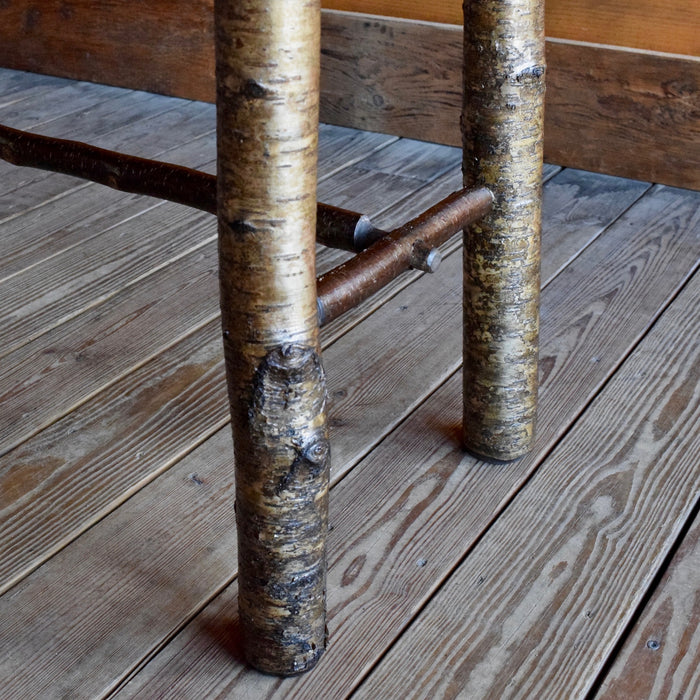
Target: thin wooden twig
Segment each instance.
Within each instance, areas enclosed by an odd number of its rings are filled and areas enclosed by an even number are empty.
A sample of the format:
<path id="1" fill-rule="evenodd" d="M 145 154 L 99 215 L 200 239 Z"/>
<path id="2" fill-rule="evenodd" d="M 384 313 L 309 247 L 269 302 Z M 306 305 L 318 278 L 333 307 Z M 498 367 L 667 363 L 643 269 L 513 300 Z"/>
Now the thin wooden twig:
<path id="1" fill-rule="evenodd" d="M 134 156 L 96 147 L 85 143 L 35 134 L 0 125 L 0 158 L 19 166 L 31 167 L 66 174 L 85 179 L 122 191 L 150 196 L 178 203 L 216 215 L 216 176 L 204 172 L 173 164 Z M 322 245 L 356 252 L 362 250 L 386 233 L 375 228 L 366 215 L 318 202 L 317 212 L 316 241 Z"/>

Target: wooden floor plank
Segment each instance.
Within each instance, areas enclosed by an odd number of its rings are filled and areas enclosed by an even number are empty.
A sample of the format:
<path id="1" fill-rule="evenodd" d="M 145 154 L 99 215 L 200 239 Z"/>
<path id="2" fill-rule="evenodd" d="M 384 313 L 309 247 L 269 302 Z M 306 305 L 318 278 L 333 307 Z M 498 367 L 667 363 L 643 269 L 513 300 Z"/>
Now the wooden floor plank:
<path id="1" fill-rule="evenodd" d="M 45 95 L 59 87 L 68 84 L 69 80 L 33 73 L 3 69 L 0 72 L 0 111 L 17 102 L 39 95 Z"/>
<path id="2" fill-rule="evenodd" d="M 700 698 L 700 587 L 698 583 L 700 575 L 700 519 L 696 515 L 695 520 L 675 554 L 668 568 L 635 624 L 610 669 L 599 691 L 592 696 L 598 700 L 628 700 L 638 698 Z"/>
<path id="3" fill-rule="evenodd" d="M 202 379 L 189 362 L 190 355 L 220 353 L 219 329 L 214 322 L 184 341 L 186 349 L 175 347 L 116 384 L 0 460 L 0 473 L 13 473 L 12 484 L 3 480 L 6 495 L 0 515 L 6 523 L 7 541 L 0 549 L 0 590 L 12 585 L 117 504 L 138 485 L 152 478 L 197 443 L 199 434 L 209 434 L 227 415 L 223 367 Z M 344 316 L 340 324 L 325 329 L 322 335 L 326 365 L 338 387 L 331 397 L 335 480 L 340 477 L 416 403 L 459 366 L 460 348 L 459 319 L 460 257 L 457 253 L 446 260 L 435 281 L 437 292 L 426 295 L 421 286 L 402 296 L 398 307 L 378 318 L 379 328 L 398 316 L 408 327 L 406 336 L 412 338 L 413 362 L 420 362 L 425 353 L 420 344 L 423 335 L 414 332 L 431 319 L 424 336 L 431 337 L 447 323 L 439 353 L 430 358 L 429 372 L 414 378 L 407 363 L 387 373 L 382 346 L 387 344 L 375 321 L 349 338 L 350 352 L 327 350 L 329 345 L 397 293 L 400 288 L 389 289 L 372 300 L 368 310 Z M 578 194 L 589 202 L 587 207 L 578 206 L 575 201 L 559 196 L 556 189 L 546 209 L 558 224 L 551 226 L 545 219 L 543 280 L 546 285 L 570 250 L 569 238 L 575 238 L 585 248 L 588 239 L 575 236 L 580 221 L 604 211 L 612 222 L 625 206 L 624 196 L 611 200 L 600 183 L 607 176 L 595 175 L 592 182 L 583 177 L 577 187 Z M 192 396 L 217 396 L 220 403 L 212 402 L 193 414 L 192 422 L 160 444 L 157 450 L 148 450 L 133 466 L 133 443 L 150 443 L 153 428 L 149 411 L 167 412 L 168 400 L 189 407 Z M 432 182 L 384 215 L 397 221 L 417 213 L 458 186 L 462 174 L 458 169 Z M 366 422 L 366 415 L 354 411 L 355 393 L 365 391 L 365 380 L 374 366 L 384 377 L 384 382 L 399 387 L 380 402 L 374 391 L 372 411 L 378 420 Z M 189 382 L 179 386 L 178 398 L 171 396 L 171 370 L 166 369 L 181 355 Z M 164 402 L 161 407 L 153 397 L 142 403 L 142 392 L 132 388 L 141 384 Z M 567 215 L 556 207 L 556 203 L 568 210 L 575 206 L 578 215 Z M 418 277 L 409 275 L 402 283 L 401 289 Z M 360 346 L 371 361 L 367 362 L 357 353 Z M 107 476 L 102 454 L 110 460 Z M 212 367 L 195 364 L 204 374 Z M 546 198 L 554 183 L 545 186 Z M 145 434 L 135 426 L 144 425 Z M 355 364 L 363 366 L 356 374 Z"/>
<path id="4" fill-rule="evenodd" d="M 689 199 L 687 192 L 655 191 L 655 206 L 642 200 L 618 225 L 601 237 L 577 259 L 572 273 L 559 275 L 544 291 L 543 353 L 556 361 L 543 372 L 540 431 L 536 453 L 511 466 L 479 462 L 462 454 L 456 428 L 461 414 L 461 378 L 457 375 L 407 419 L 331 492 L 329 598 L 331 649 L 313 673 L 301 678 L 279 682 L 250 671 L 238 662 L 234 585 L 189 625 L 126 689 L 125 696 L 160 697 L 197 687 L 203 695 L 220 693 L 256 697 L 346 697 L 430 596 L 433 590 L 485 529 L 581 411 L 637 337 L 651 324 L 653 306 L 662 304 L 684 280 L 698 255 L 698 225 L 697 199 Z M 660 232 L 650 214 L 658 207 L 680 214 L 674 225 Z M 404 671 L 418 662 L 414 659 L 391 672 L 401 678 Z M 628 234 L 631 222 L 638 234 L 631 244 Z"/>
<path id="5" fill-rule="evenodd" d="M 145 278 L 181 256 L 215 240 L 216 226 L 214 218 L 203 212 L 194 213 L 189 209 L 173 203 L 144 210 L 135 222 L 129 221 L 109 228 L 101 235 L 93 236 L 83 243 L 38 264 L 0 284 L 0 358 L 12 353 L 90 308 L 104 303 L 127 286 L 138 285 Z"/>
<path id="6" fill-rule="evenodd" d="M 379 151 L 362 162 L 362 168 L 372 172 L 399 175 L 405 177 L 411 177 L 424 181 L 431 179 L 442 173 L 453 164 L 461 163 L 462 156 L 461 149 L 433 143 L 429 143 L 407 139 L 402 139 L 402 157 L 397 159 L 392 152 L 391 148 Z"/>
<path id="7" fill-rule="evenodd" d="M 319 150 L 318 159 L 320 171 L 318 175 L 320 180 L 330 177 L 339 171 L 352 165 L 364 159 L 373 152 L 382 149 L 398 140 L 398 138 L 391 135 L 368 132 L 361 132 L 354 129 L 322 124 L 319 127 Z"/>
<path id="8" fill-rule="evenodd" d="M 420 695 L 422 668 L 453 679 L 444 697 L 483 671 L 496 677 L 482 695 L 507 698 L 520 681 L 536 695 L 574 696 L 594 687 L 685 520 L 698 509 L 698 321 L 695 307 L 681 308 L 692 293 L 696 305 L 700 273 L 700 204 L 697 194 L 567 170 L 545 169 L 540 433 L 534 455 L 511 465 L 486 464 L 462 453 L 457 429 L 461 413 L 459 236 L 444 246 L 445 259 L 437 276 L 410 273 L 322 332 L 329 381 L 333 487 L 331 496 L 329 626 L 332 646 L 314 673 L 286 682 L 251 672 L 242 662 L 237 631 L 232 451 L 221 359 L 213 241 L 178 258 L 178 244 L 158 232 L 151 243 L 139 242 L 140 227 L 152 220 L 140 214 L 117 228 L 123 266 L 102 286 L 100 267 L 114 264 L 93 238 L 106 235 L 88 224 L 101 219 L 94 198 L 93 213 L 79 214 L 80 198 L 95 186 L 52 174 L 0 200 L 14 208 L 0 223 L 0 239 L 10 225 L 25 223 L 27 265 L 9 273 L 6 282 L 32 273 L 46 284 L 14 290 L 59 325 L 0 361 L 0 432 L 20 426 L 16 446 L 0 458 L 0 696 L 25 697 L 100 697 L 120 689 L 121 697 L 347 697 L 355 687 L 363 698 Z M 389 229 L 461 186 L 458 150 L 334 127 L 321 127 L 321 199 L 364 211 Z M 110 101 L 145 119 L 123 125 L 99 106 L 50 123 L 60 131 L 85 123 L 103 131 L 95 140 L 82 128 L 80 138 L 142 155 L 164 143 L 184 160 L 213 156 L 213 107 L 178 101 L 176 107 L 149 117 L 138 108 L 147 95 L 121 92 Z M 693 657 L 682 658 L 682 642 L 645 652 L 663 655 L 657 668 L 646 665 L 652 682 L 698 684 Z M 42 235 L 42 214 L 65 210 L 77 229 Z M 18 110 L 21 102 L 40 104 L 41 79 L 25 92 L 0 69 Z M 443 647 L 431 641 L 447 608 L 455 628 L 469 628 Z M 692 647 L 695 628 L 677 605 L 674 630 L 661 640 L 683 638 Z M 318 269 L 334 265 L 345 253 L 322 250 Z M 660 370 L 648 350 L 665 333 Z M 480 642 L 461 655 L 462 640 L 473 634 Z M 465 660 L 482 654 L 490 659 L 475 670 Z M 470 574 L 470 563 L 484 561 L 492 568 Z"/>
<path id="9" fill-rule="evenodd" d="M 71 413 L 0 459 L 0 518 L 5 536 L 0 540 L 0 593 L 7 590 L 101 518 L 227 423 L 229 416 L 220 335 L 219 317 L 124 377 Z"/>
<path id="10" fill-rule="evenodd" d="M 193 614 L 192 604 L 210 596 L 212 581 L 228 579 L 235 554 L 235 532 L 230 475 L 232 471 L 230 430 L 226 429 L 204 444 L 194 461 L 184 459 L 159 478 L 157 500 L 144 503 L 143 489 L 118 510 L 119 518 L 106 518 L 79 539 L 81 554 L 69 546 L 34 573 L 50 584 L 43 594 L 34 588 L 31 577 L 0 598 L 0 675 L 7 698 L 91 698 L 104 696 L 123 672 L 142 659 L 145 633 L 147 645 L 168 636 L 172 622 L 166 610 L 176 611 L 176 619 Z M 186 530 L 166 548 L 160 548 L 167 533 L 187 522 Z M 165 562 L 184 575 L 171 579 Z M 200 566 L 204 554 L 208 569 L 205 576 Z M 85 637 L 87 618 L 94 637 Z M 27 594 L 33 601 L 27 608 L 21 604 Z M 81 613 L 77 615 L 76 594 L 81 598 Z M 60 640 L 52 636 L 61 627 Z"/>
<path id="11" fill-rule="evenodd" d="M 696 275 L 575 427 L 465 561 L 360 689 L 357 698 L 404 697 L 502 697 L 580 698 L 586 695 L 700 496 L 700 346 L 700 275 Z"/>
<path id="12" fill-rule="evenodd" d="M 192 252 L 134 285 L 124 288 L 104 305 L 93 307 L 6 356 L 0 369 L 0 396 L 4 409 L 4 419 L 0 429 L 0 455 L 45 427 L 124 374 L 213 318 L 218 310 L 217 260 L 214 246 Z"/>
<path id="13" fill-rule="evenodd" d="M 106 102 L 132 92 L 129 90 L 84 82 L 65 81 L 46 92 L 42 90 L 20 101 L 11 103 L 0 109 L 0 121 L 10 127 L 35 131 L 52 128 L 55 121 L 77 114 L 102 102 Z"/>
<path id="14" fill-rule="evenodd" d="M 648 183 L 572 169 L 566 169 L 551 180 L 544 195 L 542 217 L 547 229 L 560 232 L 557 241 L 557 251 L 556 272 L 560 271 L 597 238 L 611 222 L 611 212 L 615 211 L 618 216 L 631 206 L 652 186 Z M 552 245 L 545 237 L 547 232 L 544 232 L 542 246 Z"/>

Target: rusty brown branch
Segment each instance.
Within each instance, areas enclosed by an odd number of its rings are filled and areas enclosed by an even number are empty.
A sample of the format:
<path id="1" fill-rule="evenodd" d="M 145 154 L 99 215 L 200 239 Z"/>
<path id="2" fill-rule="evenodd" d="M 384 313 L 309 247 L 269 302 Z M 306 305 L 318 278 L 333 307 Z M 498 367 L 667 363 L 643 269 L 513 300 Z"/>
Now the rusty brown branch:
<path id="1" fill-rule="evenodd" d="M 122 191 L 150 196 L 178 203 L 216 215 L 216 176 L 186 167 L 111 151 L 76 141 L 55 138 L 34 134 L 0 125 L 0 158 L 16 165 L 41 169 L 70 175 L 88 180 Z M 317 242 L 329 247 L 358 252 L 386 233 L 375 228 L 366 215 L 318 202 L 316 237 Z"/>
<path id="2" fill-rule="evenodd" d="M 465 189 L 453 193 L 419 216 L 393 231 L 350 260 L 318 278 L 318 302 L 320 323 L 324 325 L 366 299 L 404 271 L 412 267 L 430 270 L 434 264 L 430 255 L 435 248 L 468 225 L 483 216 L 490 210 L 493 199 L 491 193 L 487 188 Z"/>

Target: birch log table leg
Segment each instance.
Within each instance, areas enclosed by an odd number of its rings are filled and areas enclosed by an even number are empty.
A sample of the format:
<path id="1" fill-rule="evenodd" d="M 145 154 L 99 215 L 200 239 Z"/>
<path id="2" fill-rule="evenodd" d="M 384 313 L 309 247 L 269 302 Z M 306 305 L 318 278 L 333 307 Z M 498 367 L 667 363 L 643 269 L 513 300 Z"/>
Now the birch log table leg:
<path id="1" fill-rule="evenodd" d="M 236 463 L 236 512 L 239 548 L 239 608 L 245 654 L 252 666 L 269 673 L 288 675 L 311 669 L 325 647 L 325 549 L 329 471 L 329 454 L 325 414 L 325 383 L 319 352 L 315 273 L 316 174 L 320 44 L 320 6 L 316 0 L 216 0 L 219 253 L 222 320 Z"/>
<path id="2" fill-rule="evenodd" d="M 541 183 L 544 80 L 544 11 L 542 0 L 464 0 L 464 106 L 462 120 L 464 186 L 487 186 L 495 196 L 494 206 L 486 217 L 465 231 L 464 260 L 464 440 L 466 448 L 479 455 L 499 460 L 514 460 L 529 451 L 533 440 L 537 396 Z"/>

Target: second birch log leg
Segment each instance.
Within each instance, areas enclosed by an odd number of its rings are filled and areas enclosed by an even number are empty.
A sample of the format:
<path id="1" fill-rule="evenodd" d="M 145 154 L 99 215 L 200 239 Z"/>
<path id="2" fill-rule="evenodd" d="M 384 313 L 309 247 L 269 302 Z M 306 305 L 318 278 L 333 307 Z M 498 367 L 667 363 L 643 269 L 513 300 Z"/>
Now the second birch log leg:
<path id="1" fill-rule="evenodd" d="M 464 260 L 464 440 L 466 448 L 479 455 L 498 460 L 510 460 L 522 456 L 532 447 L 537 398 L 541 189 L 544 77 L 545 73 L 543 0 L 464 0 L 464 106 L 462 120 L 464 186 L 487 186 L 496 197 L 491 213 L 465 231 Z"/>
<path id="2" fill-rule="evenodd" d="M 216 0 L 219 253 L 222 320 L 236 463 L 236 513 L 239 548 L 239 609 L 245 654 L 252 666 L 269 673 L 289 676 L 312 668 L 325 648 L 325 547 L 329 474 L 329 454 L 325 414 L 325 384 L 319 352 L 315 272 L 315 238 L 320 12 L 317 0 Z"/>

